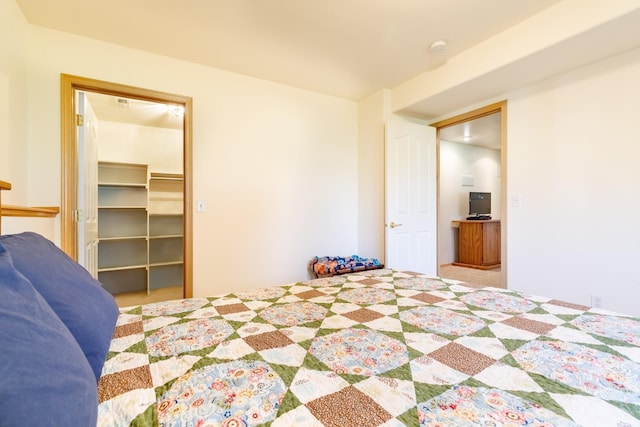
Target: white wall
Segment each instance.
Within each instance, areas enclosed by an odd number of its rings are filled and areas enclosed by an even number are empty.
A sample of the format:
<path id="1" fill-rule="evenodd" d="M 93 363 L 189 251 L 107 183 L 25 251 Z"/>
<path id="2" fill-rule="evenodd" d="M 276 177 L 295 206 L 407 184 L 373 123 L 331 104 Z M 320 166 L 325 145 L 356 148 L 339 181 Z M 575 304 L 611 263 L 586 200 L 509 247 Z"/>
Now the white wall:
<path id="1" fill-rule="evenodd" d="M 207 200 L 208 211 L 194 217 L 194 292 L 199 295 L 297 280 L 304 272 L 306 260 L 315 254 L 350 253 L 359 249 L 358 220 L 367 204 L 358 203 L 358 113 L 355 103 L 28 25 L 13 1 L 0 1 L 0 151 L 8 157 L 0 157 L 0 179 L 12 181 L 15 189 L 5 195 L 7 204 L 60 205 L 59 73 L 66 73 L 192 96 L 194 100 L 194 198 Z M 636 270 L 640 229 L 632 216 L 639 211 L 640 145 L 636 124 L 640 103 L 640 50 L 628 53 L 507 95 L 508 103 L 508 195 L 521 194 L 522 208 L 508 207 L 508 287 L 587 304 L 591 293 L 603 295 L 604 307 L 639 315 L 638 301 L 640 284 Z M 368 194 L 369 201 L 379 200 L 378 211 L 384 205 L 379 196 Z M 372 248 L 379 245 L 380 237 L 365 244 Z M 369 159 L 359 166 L 367 168 L 378 161 Z"/>
<path id="2" fill-rule="evenodd" d="M 31 194 L 28 190 L 29 175 L 31 168 L 28 162 L 29 148 L 26 141 L 29 131 L 27 116 L 28 59 L 26 46 L 28 45 L 29 26 L 15 2 L 1 0 L 0 5 L 0 180 L 12 183 L 13 190 L 3 191 L 2 202 L 9 205 L 32 205 L 41 206 L 46 204 L 40 202 L 38 196 Z M 49 218 L 35 218 L 3 217 L 2 222 L 2 232 L 6 234 L 29 230 L 37 232 L 50 237 L 55 235 L 56 221 Z M 53 205 L 60 205 L 57 200 Z"/>
<path id="3" fill-rule="evenodd" d="M 98 156 L 99 161 L 104 161 L 147 164 L 150 172 L 172 173 L 183 174 L 183 132 L 179 130 L 104 121 L 100 121 Z"/>
<path id="4" fill-rule="evenodd" d="M 28 186 L 40 205 L 60 205 L 60 72 L 174 93 L 193 97 L 193 196 L 206 202 L 207 212 L 194 214 L 194 295 L 198 296 L 296 281 L 307 277 L 307 261 L 316 255 L 357 253 L 357 105 L 353 102 L 176 60 L 29 25 L 28 100 L 30 169 Z"/>
<path id="5" fill-rule="evenodd" d="M 492 193 L 492 200 L 491 215 L 493 219 L 500 219 L 501 194 L 501 185 L 500 168 L 501 160 L 499 151 L 441 140 L 439 158 L 440 163 L 439 186 L 438 231 L 438 261 L 440 265 L 449 264 L 457 260 L 457 228 L 452 227 L 452 221 L 466 218 L 468 214 L 468 197 L 470 191 L 488 192 Z M 473 176 L 473 186 L 462 186 L 462 176 Z"/>
<path id="6" fill-rule="evenodd" d="M 15 1 L 4 1 L 0 2 L 0 180 L 10 182 L 14 188 L 22 188 L 26 191 L 19 192 L 14 190 L 3 192 L 2 201 L 7 204 L 26 204 L 28 200 L 28 194 L 26 190 L 28 172 L 27 163 L 27 119 L 27 52 L 23 47 L 28 44 L 28 25 Z M 8 225 L 4 231 L 10 231 Z"/>
<path id="7" fill-rule="evenodd" d="M 378 258 L 382 264 L 385 260 L 385 230 L 384 226 L 385 218 L 384 204 L 385 194 L 385 123 L 388 113 L 390 90 L 381 90 L 358 102 L 358 246 L 359 256 Z"/>
<path id="8" fill-rule="evenodd" d="M 602 295 L 604 308 L 640 315 L 640 277 L 638 273 L 640 228 L 635 216 L 640 210 L 640 135 L 637 128 L 640 103 L 640 48 L 627 53 L 523 89 L 508 95 L 508 193 L 521 195 L 522 207 L 508 207 L 508 286 L 515 289 L 589 305 L 591 294 Z"/>

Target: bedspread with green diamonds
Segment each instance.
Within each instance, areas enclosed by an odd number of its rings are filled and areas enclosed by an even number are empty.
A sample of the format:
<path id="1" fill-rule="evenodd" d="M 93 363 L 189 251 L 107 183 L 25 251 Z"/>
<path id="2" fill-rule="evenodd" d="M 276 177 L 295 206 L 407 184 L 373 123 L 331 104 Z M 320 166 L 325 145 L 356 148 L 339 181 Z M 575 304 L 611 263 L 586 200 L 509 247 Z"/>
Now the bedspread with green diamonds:
<path id="1" fill-rule="evenodd" d="M 427 277 L 413 273 L 382 269 L 215 297 L 186 299 L 122 309 L 99 385 L 99 426 L 254 426 L 381 426 L 640 426 L 640 320 L 561 301 L 494 288 L 472 289 L 457 281 Z"/>

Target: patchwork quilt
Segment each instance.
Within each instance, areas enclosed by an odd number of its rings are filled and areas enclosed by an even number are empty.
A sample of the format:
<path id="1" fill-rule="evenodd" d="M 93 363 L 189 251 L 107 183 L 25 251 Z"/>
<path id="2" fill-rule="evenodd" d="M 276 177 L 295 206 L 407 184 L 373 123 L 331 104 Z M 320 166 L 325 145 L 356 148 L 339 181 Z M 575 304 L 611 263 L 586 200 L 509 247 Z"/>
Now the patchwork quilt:
<path id="1" fill-rule="evenodd" d="M 382 269 L 215 297 L 171 301 L 122 309 L 99 384 L 99 426 L 458 426 L 640 426 L 640 320 L 565 302 L 496 288 L 473 289 L 453 280 L 429 278 L 419 274 Z"/>

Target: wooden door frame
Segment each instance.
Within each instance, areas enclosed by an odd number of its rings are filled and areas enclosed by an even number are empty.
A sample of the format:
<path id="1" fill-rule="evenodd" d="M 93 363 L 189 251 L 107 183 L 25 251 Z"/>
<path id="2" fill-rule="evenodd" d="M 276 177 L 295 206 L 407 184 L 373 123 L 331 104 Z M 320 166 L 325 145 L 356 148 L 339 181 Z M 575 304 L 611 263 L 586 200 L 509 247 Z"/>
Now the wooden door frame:
<path id="1" fill-rule="evenodd" d="M 436 138 L 436 156 L 437 192 L 438 208 L 439 210 L 440 190 L 440 133 L 441 129 L 456 125 L 496 113 L 499 113 L 501 117 L 501 128 L 500 132 L 501 144 L 501 165 L 500 169 L 501 177 L 501 207 L 500 205 L 501 221 L 501 282 L 503 287 L 507 288 L 507 223 L 507 101 L 503 100 L 489 105 L 430 124 L 437 129 Z M 438 235 L 438 249 L 439 247 L 439 233 Z M 439 261 L 437 267 L 439 273 Z"/>
<path id="2" fill-rule="evenodd" d="M 77 206 L 77 170 L 76 111 L 75 91 L 79 90 L 167 104 L 175 104 L 184 108 L 183 140 L 184 207 L 184 232 L 183 249 L 184 275 L 183 296 L 187 298 L 193 296 L 192 244 L 192 98 L 174 94 L 65 74 L 61 74 L 61 169 L 62 173 L 61 204 L 61 247 L 72 259 L 77 260 L 77 231 L 75 217 Z"/>

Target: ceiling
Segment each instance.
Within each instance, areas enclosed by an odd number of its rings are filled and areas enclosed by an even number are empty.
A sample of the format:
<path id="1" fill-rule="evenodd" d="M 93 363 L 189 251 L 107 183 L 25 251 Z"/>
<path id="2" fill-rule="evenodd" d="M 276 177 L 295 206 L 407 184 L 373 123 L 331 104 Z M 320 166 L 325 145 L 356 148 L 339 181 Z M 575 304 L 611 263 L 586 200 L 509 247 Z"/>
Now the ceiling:
<path id="1" fill-rule="evenodd" d="M 32 24 L 127 47 L 356 101 L 383 88 L 393 88 L 429 70 L 446 72 L 446 67 L 437 68 L 460 55 L 562 0 L 204 0 L 191 0 L 187 3 L 172 0 L 16 0 L 27 20 Z M 470 105 L 535 81 L 638 46 L 640 13 L 634 13 L 578 37 L 564 41 L 533 55 L 402 109 L 399 113 L 433 118 L 454 110 L 457 105 Z M 152 126 L 179 128 L 182 124 L 164 114 L 152 118 L 150 105 L 130 103 L 128 109 L 119 108 L 116 100 L 107 98 L 91 100 L 101 120 L 131 122 Z M 443 129 L 441 139 L 461 143 L 465 130 L 473 136 L 467 143 L 499 150 L 499 116 Z M 446 41 L 447 47 L 442 51 L 433 51 L 429 47 L 438 40 Z M 145 114 L 144 118 L 135 117 L 132 112 Z"/>
<path id="2" fill-rule="evenodd" d="M 97 117 L 101 121 L 123 123 L 162 128 L 182 130 L 184 122 L 183 117 L 182 110 L 175 106 L 136 99 L 131 99 L 91 92 L 85 92 L 88 100 Z"/>
<path id="3" fill-rule="evenodd" d="M 148 0 L 55 0 L 16 0 L 27 20 L 32 24 L 132 48 L 357 101 L 383 88 L 391 88 L 423 72 L 440 66 L 450 58 L 499 33 L 561 0 L 348 0 L 191 0 L 186 8 L 183 2 Z M 160 105 L 133 100 L 125 107 L 114 97 L 91 93 L 89 100 L 100 120 L 181 129 L 183 119 L 170 114 Z M 489 117 L 442 130 L 441 139 L 499 149 L 499 114 L 497 122 Z M 447 42 L 445 51 L 430 51 L 431 44 L 440 40 Z M 471 132 L 472 140 L 463 142 L 464 132 Z"/>
<path id="4" fill-rule="evenodd" d="M 492 114 L 456 125 L 440 129 L 439 140 L 458 143 L 496 150 L 501 150 L 501 116 L 500 111 Z"/>
<path id="5" fill-rule="evenodd" d="M 32 24 L 132 48 L 357 101 L 383 88 L 391 88 L 419 74 L 443 64 L 448 59 L 519 23 L 528 17 L 559 2 L 560 0 L 297 0 L 191 0 L 187 3 L 167 0 L 16 0 L 28 21 Z M 430 52 L 431 43 L 439 40 L 446 40 L 448 48 L 442 52 Z"/>

